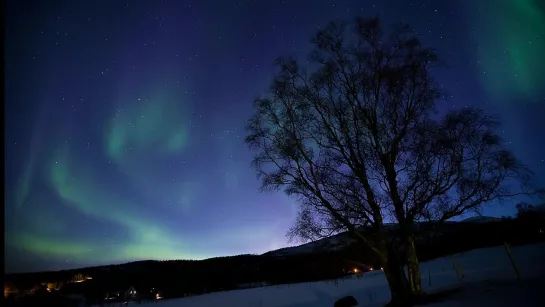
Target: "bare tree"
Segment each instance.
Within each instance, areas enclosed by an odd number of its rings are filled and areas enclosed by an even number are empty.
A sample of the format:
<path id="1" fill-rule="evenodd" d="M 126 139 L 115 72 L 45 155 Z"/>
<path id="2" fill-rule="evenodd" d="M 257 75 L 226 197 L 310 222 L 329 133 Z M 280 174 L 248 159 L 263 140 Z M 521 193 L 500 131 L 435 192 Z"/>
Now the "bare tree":
<path id="1" fill-rule="evenodd" d="M 392 303 L 409 300 L 422 293 L 412 230 L 415 220 L 426 218 L 445 220 L 476 208 L 484 202 L 526 192 L 513 190 L 507 182 L 526 183 L 530 173 L 504 147 L 494 131 L 496 123 L 479 110 L 469 108 L 441 115 L 433 111 L 442 94 L 430 71 L 439 64 L 434 50 L 422 47 L 408 26 L 399 26 L 388 36 L 383 35 L 378 19 L 357 18 L 354 23 L 333 22 L 313 38 L 315 49 L 310 55 L 308 68 L 301 68 L 293 58 L 277 60 L 279 70 L 268 95 L 255 101 L 255 112 L 248 122 L 246 143 L 257 152 L 253 163 L 262 181 L 262 189 L 283 189 L 287 194 L 297 196 L 301 203 L 301 209 L 290 233 L 305 239 L 312 239 L 346 230 L 373 249 L 384 268 L 392 295 Z M 409 266 L 409 287 L 405 286 L 401 270 L 385 233 L 384 219 L 398 220 Z"/>
<path id="2" fill-rule="evenodd" d="M 409 282 L 417 291 L 421 291 L 420 278 L 412 229 L 415 221 L 424 219 L 435 222 L 442 222 L 470 211 L 478 211 L 483 204 L 493 201 L 499 201 L 521 195 L 535 194 L 541 191 L 532 188 L 531 183 L 532 172 L 519 162 L 515 156 L 505 146 L 497 133 L 499 122 L 476 108 L 465 108 L 461 110 L 452 110 L 435 120 L 428 120 L 401 142 L 399 147 L 394 151 L 395 163 L 390 167 L 394 170 L 396 181 L 389 185 L 390 193 L 400 202 L 393 202 L 396 219 L 402 228 L 401 235 L 405 248 L 409 271 Z"/>

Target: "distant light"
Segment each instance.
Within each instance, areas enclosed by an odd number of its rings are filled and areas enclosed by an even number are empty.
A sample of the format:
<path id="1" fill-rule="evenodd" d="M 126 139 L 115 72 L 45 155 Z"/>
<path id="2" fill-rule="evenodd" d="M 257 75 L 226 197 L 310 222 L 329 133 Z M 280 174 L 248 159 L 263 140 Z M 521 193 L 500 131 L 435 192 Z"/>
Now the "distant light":
<path id="1" fill-rule="evenodd" d="M 375 269 L 371 268 L 370 267 L 369 271 L 373 271 Z"/>

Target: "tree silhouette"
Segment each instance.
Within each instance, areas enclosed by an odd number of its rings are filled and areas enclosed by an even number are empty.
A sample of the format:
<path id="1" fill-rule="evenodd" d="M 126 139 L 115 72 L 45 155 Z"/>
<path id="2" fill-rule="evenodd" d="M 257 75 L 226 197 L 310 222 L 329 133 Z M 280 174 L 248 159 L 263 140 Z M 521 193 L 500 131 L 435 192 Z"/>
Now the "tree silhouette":
<path id="1" fill-rule="evenodd" d="M 253 163 L 262 182 L 262 189 L 281 189 L 300 200 L 301 206 L 295 223 L 288 234 L 293 237 L 310 240 L 347 230 L 373 250 L 384 268 L 392 295 L 392 303 L 409 302 L 422 291 L 414 243 L 413 224 L 423 218 L 442 221 L 476 208 L 485 202 L 529 192 L 526 188 L 531 174 L 503 145 L 495 130 L 498 123 L 478 109 L 470 108 L 440 114 L 434 109 L 444 94 L 430 72 L 440 64 L 433 49 L 424 48 L 408 26 L 397 26 L 389 36 L 384 35 L 378 19 L 357 18 L 353 23 L 332 22 L 313 38 L 314 49 L 309 58 L 308 67 L 302 68 L 294 58 L 282 58 L 276 61 L 279 70 L 268 93 L 255 101 L 253 115 L 248 121 L 246 142 L 256 153 Z M 392 245 L 386 235 L 385 220 L 396 220 L 409 266 L 409 283 L 407 288 Z"/>

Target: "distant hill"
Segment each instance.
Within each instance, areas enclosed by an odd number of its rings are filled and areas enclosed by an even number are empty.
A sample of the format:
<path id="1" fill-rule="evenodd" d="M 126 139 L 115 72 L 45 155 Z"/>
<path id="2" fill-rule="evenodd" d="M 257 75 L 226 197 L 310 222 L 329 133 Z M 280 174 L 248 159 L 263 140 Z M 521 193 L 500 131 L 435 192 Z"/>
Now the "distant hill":
<path id="1" fill-rule="evenodd" d="M 334 252 L 341 251 L 359 242 L 348 233 L 344 232 L 332 236 L 296 246 L 283 248 L 264 253 L 263 256 L 271 256 L 278 257 L 300 255 L 306 254 Z M 448 232 L 453 230 L 457 227 L 459 223 L 483 223 L 501 221 L 501 218 L 482 216 L 475 216 L 463 220 L 459 222 L 448 222 L 442 223 L 439 227 L 441 228 L 440 232 Z M 389 223 L 385 225 L 386 230 L 392 232 L 397 228 L 397 224 Z M 430 223 L 425 222 L 417 224 L 417 228 L 419 227 L 424 229 L 429 228 Z"/>
<path id="2" fill-rule="evenodd" d="M 330 237 L 311 242 L 306 243 L 298 246 L 284 248 L 267 252 L 262 255 L 264 256 L 289 256 L 307 254 L 326 252 L 335 251 L 339 251 L 351 245 L 356 243 L 357 241 L 350 236 L 348 232 L 337 234 Z"/>
<path id="3" fill-rule="evenodd" d="M 468 218 L 462 220 L 459 222 L 466 223 L 484 223 L 497 221 L 501 221 L 501 218 L 492 217 L 484 216 L 476 216 Z"/>

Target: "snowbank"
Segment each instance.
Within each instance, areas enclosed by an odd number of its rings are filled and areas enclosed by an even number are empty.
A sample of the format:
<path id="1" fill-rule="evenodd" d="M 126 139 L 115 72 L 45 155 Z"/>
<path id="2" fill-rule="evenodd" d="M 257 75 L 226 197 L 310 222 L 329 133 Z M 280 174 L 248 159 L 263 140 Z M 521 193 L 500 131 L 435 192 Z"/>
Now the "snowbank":
<path id="1" fill-rule="evenodd" d="M 426 305 L 438 307 L 458 306 L 462 303 L 468 306 L 486 306 L 493 300 L 493 306 L 509 306 L 520 305 L 520 297 L 531 298 L 533 294 L 539 293 L 545 284 L 536 278 L 545 277 L 545 243 L 511 248 L 523 280 L 515 283 L 516 276 L 503 246 L 474 250 L 426 262 L 421 264 L 422 281 L 425 291 L 430 291 L 459 286 L 465 286 L 461 292 L 447 302 Z M 173 307 L 198 307 L 211 306 L 246 307 L 332 307 L 335 300 L 346 295 L 353 295 L 358 301 L 360 306 L 382 306 L 391 299 L 383 272 L 374 270 L 373 274 L 366 274 L 361 278 L 340 279 L 336 282 L 330 281 L 285 285 L 221 292 L 192 297 L 139 304 L 138 306 Z M 464 276 L 463 280 L 459 280 L 452 259 Z M 525 302 L 523 306 L 534 306 Z"/>

